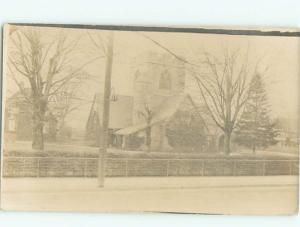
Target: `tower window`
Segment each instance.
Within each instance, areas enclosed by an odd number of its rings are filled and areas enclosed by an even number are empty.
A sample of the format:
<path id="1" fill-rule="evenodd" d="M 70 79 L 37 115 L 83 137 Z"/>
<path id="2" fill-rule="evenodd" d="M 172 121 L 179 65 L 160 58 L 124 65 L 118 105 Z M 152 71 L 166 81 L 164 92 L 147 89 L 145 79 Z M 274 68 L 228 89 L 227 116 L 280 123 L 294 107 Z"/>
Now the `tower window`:
<path id="1" fill-rule="evenodd" d="M 159 89 L 166 90 L 171 90 L 171 80 L 170 76 L 168 72 L 164 72 L 161 76 L 159 82 Z"/>

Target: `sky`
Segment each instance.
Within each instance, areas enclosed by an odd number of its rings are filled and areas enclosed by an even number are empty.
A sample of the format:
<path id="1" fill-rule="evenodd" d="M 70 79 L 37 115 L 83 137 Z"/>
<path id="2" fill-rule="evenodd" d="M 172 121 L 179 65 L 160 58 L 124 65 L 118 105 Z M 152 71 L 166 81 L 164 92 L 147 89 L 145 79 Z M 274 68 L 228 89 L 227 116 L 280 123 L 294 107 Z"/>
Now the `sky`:
<path id="1" fill-rule="evenodd" d="M 133 75 L 137 68 L 136 61 L 141 54 L 148 52 L 166 53 L 166 51 L 144 36 L 145 35 L 158 42 L 162 45 L 178 55 L 191 62 L 198 62 L 203 51 L 205 51 L 216 56 L 222 56 L 225 50 L 234 51 L 238 51 L 244 54 L 247 50 L 249 54 L 249 61 L 253 66 L 259 61 L 259 67 L 265 79 L 266 88 L 272 116 L 296 119 L 299 112 L 299 49 L 299 38 L 293 37 L 253 36 L 180 33 L 151 32 L 114 31 L 113 38 L 114 48 L 112 72 L 112 85 L 117 94 L 132 95 L 133 89 Z M 63 32 L 71 40 L 79 39 L 76 49 L 72 56 L 72 67 L 78 67 L 91 59 L 98 57 L 100 58 L 93 61 L 84 68 L 86 72 L 93 76 L 94 80 L 87 83 L 83 89 L 83 94 L 86 99 L 91 101 L 95 93 L 103 91 L 103 85 L 105 69 L 105 57 L 102 47 L 107 45 L 108 31 L 95 30 L 75 29 L 39 28 L 45 42 L 55 39 L 59 32 Z M 88 103 L 79 109 L 71 114 L 68 121 L 71 127 L 84 128 L 89 112 L 90 104 Z M 6 84 L 6 94 L 8 98 L 17 88 L 12 80 L 7 77 Z M 9 50 L 13 47 L 9 41 L 6 48 L 9 56 Z M 186 93 L 192 92 L 187 86 Z"/>

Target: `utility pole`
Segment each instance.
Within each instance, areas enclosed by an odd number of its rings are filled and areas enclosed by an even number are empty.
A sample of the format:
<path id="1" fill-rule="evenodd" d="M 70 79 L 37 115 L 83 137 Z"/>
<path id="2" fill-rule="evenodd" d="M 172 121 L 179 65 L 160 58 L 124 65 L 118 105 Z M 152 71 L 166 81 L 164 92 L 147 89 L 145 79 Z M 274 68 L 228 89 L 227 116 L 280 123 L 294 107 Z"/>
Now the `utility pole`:
<path id="1" fill-rule="evenodd" d="M 113 53 L 113 31 L 110 31 L 108 40 L 106 57 L 105 72 L 104 96 L 103 108 L 102 123 L 102 128 L 100 138 L 99 160 L 97 161 L 99 162 L 98 167 L 98 183 L 99 187 L 104 187 L 105 171 L 106 155 L 108 142 L 109 126 L 110 101 L 111 91 L 111 77 L 112 73 Z"/>

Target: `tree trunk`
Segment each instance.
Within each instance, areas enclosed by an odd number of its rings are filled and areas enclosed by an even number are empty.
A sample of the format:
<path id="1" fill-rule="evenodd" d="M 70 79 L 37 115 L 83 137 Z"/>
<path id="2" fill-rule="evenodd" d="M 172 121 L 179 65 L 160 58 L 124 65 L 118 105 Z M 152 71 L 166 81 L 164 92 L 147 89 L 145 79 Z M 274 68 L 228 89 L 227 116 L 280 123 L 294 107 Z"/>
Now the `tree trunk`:
<path id="1" fill-rule="evenodd" d="M 43 150 L 44 148 L 43 130 L 43 126 L 42 124 L 38 122 L 34 122 L 33 125 L 33 135 L 32 144 L 32 148 L 38 150 Z"/>
<path id="2" fill-rule="evenodd" d="M 38 107 L 34 107 L 33 115 L 33 119 L 32 136 L 32 148 L 38 150 L 43 150 L 44 148 L 44 142 L 43 127 L 44 129 L 43 121 L 41 117 L 42 112 L 41 114 Z"/>
<path id="3" fill-rule="evenodd" d="M 146 141 L 147 151 L 150 152 L 151 150 L 151 126 L 149 126 L 146 130 Z"/>
<path id="4" fill-rule="evenodd" d="M 252 147 L 252 153 L 255 154 L 256 152 L 256 147 L 255 142 Z"/>
<path id="5" fill-rule="evenodd" d="M 226 82 L 225 99 L 225 110 L 226 108 L 225 117 L 226 115 L 225 120 L 224 141 L 224 153 L 227 155 L 229 155 L 231 151 L 230 150 L 231 137 L 232 129 L 232 121 L 231 123 L 232 115 L 231 111 L 232 105 L 232 88 L 231 90 L 232 84 L 232 76 L 230 79 L 229 73 L 225 73 Z"/>
<path id="6" fill-rule="evenodd" d="M 231 150 L 231 132 L 225 132 L 224 135 L 224 153 L 228 155 L 230 154 Z"/>

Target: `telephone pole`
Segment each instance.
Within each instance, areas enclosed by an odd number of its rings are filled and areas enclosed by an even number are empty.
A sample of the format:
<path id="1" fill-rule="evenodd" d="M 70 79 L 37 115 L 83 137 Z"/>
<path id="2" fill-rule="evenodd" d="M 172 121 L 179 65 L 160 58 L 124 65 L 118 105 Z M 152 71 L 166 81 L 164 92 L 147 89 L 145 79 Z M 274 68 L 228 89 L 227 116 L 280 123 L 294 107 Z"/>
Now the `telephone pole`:
<path id="1" fill-rule="evenodd" d="M 113 31 L 110 31 L 109 34 L 108 40 L 106 57 L 105 72 L 104 94 L 103 110 L 102 121 L 102 125 L 100 137 L 99 159 L 98 162 L 99 162 L 98 167 L 98 186 L 100 187 L 104 187 L 105 171 L 106 157 L 107 147 L 108 145 L 109 123 L 110 105 L 111 87 L 112 65 L 113 61 Z"/>

